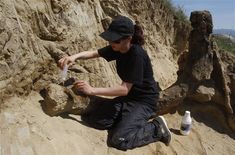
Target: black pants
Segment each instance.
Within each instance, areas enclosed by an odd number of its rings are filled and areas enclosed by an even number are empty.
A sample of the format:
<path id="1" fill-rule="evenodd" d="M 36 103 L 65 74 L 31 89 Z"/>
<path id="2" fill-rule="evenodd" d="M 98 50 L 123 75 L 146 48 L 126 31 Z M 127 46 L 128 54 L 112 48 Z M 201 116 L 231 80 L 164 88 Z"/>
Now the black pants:
<path id="1" fill-rule="evenodd" d="M 128 100 L 124 98 L 119 97 L 114 99 L 105 101 L 104 103 L 99 103 L 96 109 L 92 111 L 88 114 L 83 116 L 83 120 L 87 122 L 91 126 L 98 129 L 108 129 L 108 145 L 114 147 L 118 149 L 125 150 L 148 144 L 152 142 L 158 141 L 161 137 L 160 132 L 158 135 L 158 128 L 156 124 L 152 122 L 148 122 L 149 118 L 155 113 L 155 105 L 154 107 L 155 102 L 149 103 L 145 103 L 142 101 L 138 101 Z"/>

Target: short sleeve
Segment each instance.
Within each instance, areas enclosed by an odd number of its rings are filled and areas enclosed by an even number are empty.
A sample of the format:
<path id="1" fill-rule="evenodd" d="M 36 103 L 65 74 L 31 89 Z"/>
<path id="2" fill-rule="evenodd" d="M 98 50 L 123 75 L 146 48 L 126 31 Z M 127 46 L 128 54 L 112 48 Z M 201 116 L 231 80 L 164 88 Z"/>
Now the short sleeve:
<path id="1" fill-rule="evenodd" d="M 112 47 L 110 45 L 99 49 L 98 50 L 98 54 L 106 60 L 109 61 L 116 60 L 117 59 L 119 54 L 118 53 L 118 52 L 113 51 Z"/>

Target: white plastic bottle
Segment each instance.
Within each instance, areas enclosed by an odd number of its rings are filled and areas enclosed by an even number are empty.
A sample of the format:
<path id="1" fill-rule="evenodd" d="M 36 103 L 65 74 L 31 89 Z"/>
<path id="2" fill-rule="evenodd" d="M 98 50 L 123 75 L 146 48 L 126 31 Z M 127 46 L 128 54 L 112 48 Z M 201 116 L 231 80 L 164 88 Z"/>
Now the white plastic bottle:
<path id="1" fill-rule="evenodd" d="M 185 111 L 185 113 L 182 119 L 180 130 L 180 133 L 183 135 L 189 135 L 191 128 L 192 124 L 192 120 L 190 115 L 190 111 Z"/>

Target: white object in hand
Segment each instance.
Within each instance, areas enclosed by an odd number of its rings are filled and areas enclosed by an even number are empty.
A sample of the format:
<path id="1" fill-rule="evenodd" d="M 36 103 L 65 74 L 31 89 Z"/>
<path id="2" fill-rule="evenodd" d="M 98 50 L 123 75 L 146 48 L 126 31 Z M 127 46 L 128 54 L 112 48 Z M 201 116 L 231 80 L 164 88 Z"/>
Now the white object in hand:
<path id="1" fill-rule="evenodd" d="M 61 77 L 62 81 L 65 81 L 67 77 L 68 65 L 66 63 L 61 73 Z"/>
<path id="2" fill-rule="evenodd" d="M 192 120 L 190 115 L 190 111 L 185 111 L 185 113 L 182 119 L 180 130 L 180 133 L 183 135 L 189 135 L 191 128 L 192 124 Z"/>

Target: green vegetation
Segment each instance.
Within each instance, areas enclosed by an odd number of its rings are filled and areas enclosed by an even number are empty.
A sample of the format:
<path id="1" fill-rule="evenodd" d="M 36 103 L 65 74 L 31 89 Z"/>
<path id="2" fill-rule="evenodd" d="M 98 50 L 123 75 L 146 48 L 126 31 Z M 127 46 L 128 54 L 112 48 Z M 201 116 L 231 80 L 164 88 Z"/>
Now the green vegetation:
<path id="1" fill-rule="evenodd" d="M 172 1 L 170 0 L 162 0 L 164 5 L 167 7 L 174 13 L 175 17 L 181 21 L 189 23 L 188 17 L 186 16 L 183 6 L 179 6 L 177 7 L 173 6 Z"/>
<path id="2" fill-rule="evenodd" d="M 235 41 L 232 40 L 228 37 L 227 37 L 220 35 L 214 35 L 214 39 L 216 42 L 219 48 L 226 51 L 230 52 L 235 55 Z"/>

